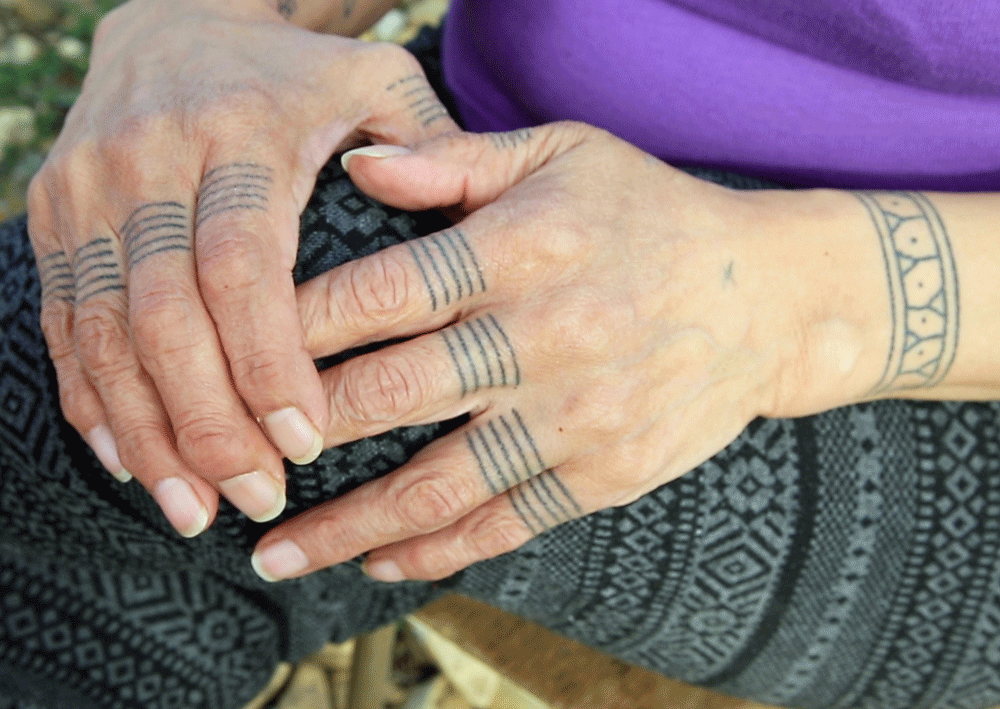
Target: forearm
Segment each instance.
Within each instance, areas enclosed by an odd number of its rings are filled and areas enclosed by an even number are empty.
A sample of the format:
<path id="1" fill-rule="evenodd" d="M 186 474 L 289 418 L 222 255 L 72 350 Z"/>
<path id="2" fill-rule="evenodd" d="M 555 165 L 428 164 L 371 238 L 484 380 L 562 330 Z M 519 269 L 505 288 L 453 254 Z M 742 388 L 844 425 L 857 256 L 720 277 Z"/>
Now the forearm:
<path id="1" fill-rule="evenodd" d="M 782 257 L 780 273 L 771 268 L 772 286 L 786 291 L 797 306 L 784 331 L 796 333 L 778 346 L 798 350 L 799 371 L 789 378 L 779 401 L 797 403 L 792 413 L 808 413 L 833 405 L 877 398 L 964 399 L 980 400 L 1000 397 L 1000 349 L 996 344 L 1000 329 L 1000 287 L 995 272 L 1000 260 L 1000 240 L 991 226 L 1000 212 L 1000 195 L 898 192 L 848 192 L 820 190 L 810 192 L 762 193 L 760 199 Z"/>
<path id="2" fill-rule="evenodd" d="M 394 0 L 151 0 L 145 3 L 155 13 L 166 9 L 165 4 L 175 11 L 185 4 L 194 12 L 209 11 L 234 19 L 261 20 L 272 20 L 276 22 L 289 22 L 297 26 L 314 31 L 351 37 L 358 36 L 369 28 L 383 15 L 396 4 Z M 144 0 L 132 0 L 109 14 L 108 18 L 130 12 L 130 8 Z M 139 14 L 148 18 L 150 13 L 149 9 L 142 9 Z"/>
<path id="3" fill-rule="evenodd" d="M 397 3 L 393 0 L 250 0 L 256 2 L 264 2 L 275 9 L 284 17 L 298 26 L 317 31 L 345 36 L 356 37 L 369 28 L 383 15 Z"/>

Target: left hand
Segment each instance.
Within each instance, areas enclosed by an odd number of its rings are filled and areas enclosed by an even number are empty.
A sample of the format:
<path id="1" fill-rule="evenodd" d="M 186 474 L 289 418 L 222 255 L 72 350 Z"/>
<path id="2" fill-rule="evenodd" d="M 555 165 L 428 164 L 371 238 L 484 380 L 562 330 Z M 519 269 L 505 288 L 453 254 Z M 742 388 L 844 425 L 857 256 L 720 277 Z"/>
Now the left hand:
<path id="1" fill-rule="evenodd" d="M 481 560 L 507 552 L 554 526 L 608 506 L 624 505 L 693 468 L 729 444 L 754 417 L 807 413 L 858 398 L 878 377 L 877 366 L 862 366 L 856 328 L 842 320 L 831 330 L 821 311 L 849 312 L 852 306 L 825 296 L 847 266 L 858 288 L 878 288 L 880 252 L 875 241 L 845 254 L 829 245 L 849 237 L 804 234 L 763 218 L 786 194 L 740 193 L 689 177 L 602 131 L 578 124 L 555 124 L 517 133 L 447 136 L 424 143 L 413 154 L 379 159 L 356 154 L 348 161 L 351 178 L 371 196 L 407 210 L 450 207 L 461 220 L 456 227 L 339 267 L 299 288 L 298 299 L 310 351 L 317 357 L 369 342 L 409 338 L 323 373 L 332 422 L 324 444 L 331 446 L 387 430 L 470 414 L 470 422 L 428 446 L 402 468 L 272 530 L 259 543 L 253 564 L 266 579 L 298 576 L 370 551 L 365 570 L 380 580 L 439 579 Z M 811 197 L 820 207 L 856 203 L 850 196 L 829 192 Z"/>

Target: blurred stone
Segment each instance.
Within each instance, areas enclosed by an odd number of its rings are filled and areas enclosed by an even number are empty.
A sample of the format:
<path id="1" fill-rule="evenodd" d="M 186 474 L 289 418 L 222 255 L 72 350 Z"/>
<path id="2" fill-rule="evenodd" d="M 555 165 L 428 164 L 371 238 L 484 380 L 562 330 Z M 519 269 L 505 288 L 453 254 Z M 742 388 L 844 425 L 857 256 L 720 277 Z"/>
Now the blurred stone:
<path id="1" fill-rule="evenodd" d="M 435 26 L 439 24 L 448 7 L 448 0 L 420 0 L 409 7 L 409 13 L 410 23 L 417 26 L 430 25 Z"/>
<path id="2" fill-rule="evenodd" d="M 26 107 L 17 106 L 0 108 L 0 146 L 11 144 L 25 144 L 31 141 L 35 136 L 35 117 L 33 111 Z"/>
<path id="3" fill-rule="evenodd" d="M 0 64 L 4 63 L 20 65 L 27 65 L 34 61 L 41 53 L 41 46 L 39 42 L 33 38 L 23 33 L 19 33 L 10 38 L 4 47 L 0 51 Z"/>
<path id="4" fill-rule="evenodd" d="M 73 37 L 64 37 L 55 42 L 55 47 L 58 54 L 63 58 L 69 60 L 77 59 L 85 55 L 86 51 L 86 45 L 79 40 Z"/>
<path id="5" fill-rule="evenodd" d="M 396 40 L 396 37 L 407 27 L 407 16 L 405 12 L 396 7 L 388 12 L 375 24 L 371 31 L 374 37 L 379 41 L 387 42 Z"/>
<path id="6" fill-rule="evenodd" d="M 25 27 L 32 29 L 41 30 L 46 28 L 58 18 L 59 10 L 57 5 L 49 0 L 13 0 L 13 8 L 18 18 Z"/>

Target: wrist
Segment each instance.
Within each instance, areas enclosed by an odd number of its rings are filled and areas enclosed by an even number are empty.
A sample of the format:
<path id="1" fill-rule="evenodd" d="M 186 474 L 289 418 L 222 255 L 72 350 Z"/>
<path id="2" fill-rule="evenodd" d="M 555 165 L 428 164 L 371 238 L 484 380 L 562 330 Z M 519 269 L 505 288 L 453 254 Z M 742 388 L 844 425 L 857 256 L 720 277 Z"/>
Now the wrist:
<path id="1" fill-rule="evenodd" d="M 885 368 L 885 354 L 892 336 L 890 308 L 882 249 L 865 210 L 851 193 L 831 190 L 767 191 L 754 194 L 752 238 L 747 258 L 755 264 L 755 337 L 759 351 L 763 353 L 769 378 L 764 417 L 790 417 L 808 415 L 871 398 Z"/>

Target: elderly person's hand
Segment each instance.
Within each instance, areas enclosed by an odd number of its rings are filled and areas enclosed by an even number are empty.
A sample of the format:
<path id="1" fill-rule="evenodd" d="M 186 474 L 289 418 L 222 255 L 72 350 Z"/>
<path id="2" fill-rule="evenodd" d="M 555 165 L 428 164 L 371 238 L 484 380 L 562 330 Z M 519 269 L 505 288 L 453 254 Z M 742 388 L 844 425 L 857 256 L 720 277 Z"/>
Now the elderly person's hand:
<path id="1" fill-rule="evenodd" d="M 889 330 L 883 253 L 865 210 L 854 195 L 833 191 L 739 193 L 695 179 L 600 131 L 578 124 L 557 124 L 513 133 L 445 136 L 417 148 L 412 154 L 379 158 L 369 149 L 345 156 L 356 185 L 379 200 L 410 210 L 446 206 L 459 221 L 455 228 L 348 263 L 298 289 L 309 351 L 318 356 L 374 341 L 408 338 L 323 373 L 331 414 L 326 446 L 393 428 L 470 414 L 469 423 L 429 446 L 399 470 L 286 523 L 264 536 L 252 561 L 259 574 L 270 579 L 296 576 L 368 551 L 367 571 L 382 580 L 442 578 L 476 561 L 512 550 L 552 526 L 608 506 L 624 505 L 700 464 L 728 444 L 756 416 L 796 416 L 862 399 L 883 375 Z"/>
<path id="2" fill-rule="evenodd" d="M 412 56 L 399 47 L 318 34 L 294 26 L 264 3 L 228 3 L 212 0 L 134 0 L 111 13 L 100 25 L 84 90 L 29 194 L 29 230 L 43 280 L 42 324 L 58 376 L 63 411 L 112 474 L 125 481 L 133 475 L 152 492 L 174 527 L 187 537 L 202 532 L 216 512 L 219 492 L 258 522 L 275 517 L 285 505 L 282 455 L 302 463 L 318 455 L 328 419 L 320 380 L 304 344 L 291 274 L 298 244 L 298 219 L 321 167 L 335 149 L 369 142 L 408 143 L 456 129 Z"/>

